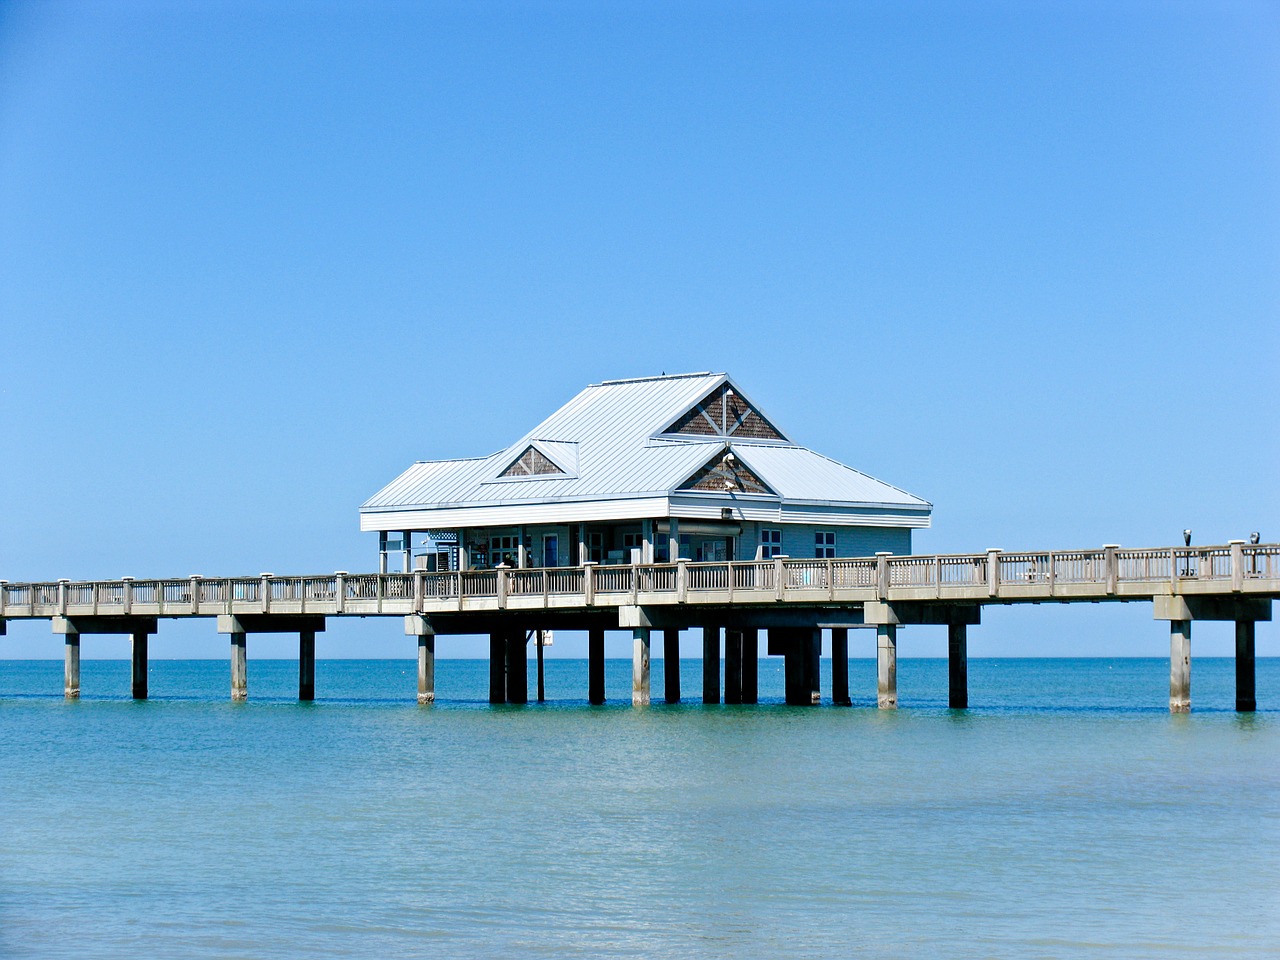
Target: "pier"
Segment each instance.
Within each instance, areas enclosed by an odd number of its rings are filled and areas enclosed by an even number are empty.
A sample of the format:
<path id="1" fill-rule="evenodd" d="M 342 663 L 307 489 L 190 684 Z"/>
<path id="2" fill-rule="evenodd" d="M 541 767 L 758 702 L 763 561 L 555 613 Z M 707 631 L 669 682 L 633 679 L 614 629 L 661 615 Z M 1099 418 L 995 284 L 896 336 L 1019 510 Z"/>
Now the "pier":
<path id="1" fill-rule="evenodd" d="M 490 637 L 491 703 L 528 702 L 528 643 L 544 630 L 583 630 L 589 634 L 589 701 L 604 703 L 604 632 L 627 631 L 633 640 L 632 704 L 650 703 L 650 643 L 653 630 L 662 632 L 666 702 L 680 701 L 678 663 L 682 631 L 701 629 L 703 664 L 702 703 L 755 704 L 760 630 L 767 631 L 767 652 L 784 658 L 786 703 L 805 706 L 822 702 L 818 668 L 823 630 L 830 631 L 833 668 L 832 703 L 848 704 L 849 629 L 875 630 L 878 707 L 897 707 L 897 633 L 902 625 L 940 625 L 948 629 L 949 705 L 968 707 L 967 658 L 968 627 L 979 625 L 983 607 L 999 604 L 1150 602 L 1155 620 L 1170 624 L 1170 711 L 1185 712 L 1191 707 L 1191 634 L 1196 620 L 1234 621 L 1236 636 L 1236 710 L 1255 711 L 1255 623 L 1271 620 L 1271 603 L 1280 593 L 1280 545 L 1234 541 L 1222 546 L 1127 549 L 1112 544 L 1095 550 L 926 555 L 878 554 L 874 557 L 636 564 L 397 573 L 218 578 L 0 583 L 0 636 L 8 620 L 45 619 L 65 642 L 65 696 L 79 697 L 81 636 L 112 634 L 132 637 L 132 696 L 146 699 L 148 642 L 163 618 L 215 618 L 218 632 L 229 636 L 232 699 L 248 697 L 248 636 L 255 633 L 296 633 L 299 638 L 299 700 L 315 697 L 315 638 L 330 617 L 401 617 L 406 635 L 417 638 L 419 703 L 434 701 L 436 636 L 486 634 Z"/>

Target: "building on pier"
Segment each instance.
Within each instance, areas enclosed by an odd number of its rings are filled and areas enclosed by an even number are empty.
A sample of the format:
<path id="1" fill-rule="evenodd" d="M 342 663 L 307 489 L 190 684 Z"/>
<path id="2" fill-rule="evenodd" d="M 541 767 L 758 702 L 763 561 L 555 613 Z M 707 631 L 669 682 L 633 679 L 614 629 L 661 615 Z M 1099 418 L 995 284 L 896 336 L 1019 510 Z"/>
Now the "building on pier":
<path id="1" fill-rule="evenodd" d="M 930 503 L 795 443 L 726 374 L 700 373 L 601 382 L 591 385 L 509 447 L 485 457 L 416 462 L 360 507 L 361 530 L 378 532 L 381 568 L 482 569 L 499 566 L 539 567 L 691 561 L 757 560 L 778 556 L 826 558 L 910 553 L 912 529 L 930 525 Z"/>

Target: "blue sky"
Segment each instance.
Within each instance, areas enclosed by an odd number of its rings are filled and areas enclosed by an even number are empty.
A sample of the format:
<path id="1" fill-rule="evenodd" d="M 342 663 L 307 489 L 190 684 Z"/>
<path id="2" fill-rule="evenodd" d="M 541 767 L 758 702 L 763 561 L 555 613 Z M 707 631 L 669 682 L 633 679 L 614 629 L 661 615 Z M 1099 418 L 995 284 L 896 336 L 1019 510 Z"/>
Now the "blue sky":
<path id="1" fill-rule="evenodd" d="M 11 580 L 369 569 L 376 538 L 357 532 L 357 505 L 414 459 L 487 453 L 504 446 L 591 381 L 664 372 L 727 370 L 800 442 L 933 501 L 935 526 L 915 539 L 920 552 L 1171 544 L 1190 526 L 1198 543 L 1280 533 L 1277 376 L 1280 349 L 1280 9 L 1269 3 L 209 3 L 8 3 L 0 4 L 0 577 Z M 972 635 L 971 654 L 1167 653 L 1163 627 L 1134 607 L 991 611 Z M 320 655 L 408 655 L 396 623 L 332 624 Z M 156 656 L 222 655 L 212 624 L 164 625 Z M 15 656 L 60 654 L 45 624 L 13 625 L 0 648 Z M 1226 627 L 1201 626 L 1196 651 L 1229 652 Z M 921 628 L 902 652 L 942 653 L 946 639 Z M 1260 654 L 1280 654 L 1275 626 L 1259 628 Z M 288 653 L 285 641 L 265 638 L 252 653 Z M 118 655 L 114 639 L 84 652 Z"/>

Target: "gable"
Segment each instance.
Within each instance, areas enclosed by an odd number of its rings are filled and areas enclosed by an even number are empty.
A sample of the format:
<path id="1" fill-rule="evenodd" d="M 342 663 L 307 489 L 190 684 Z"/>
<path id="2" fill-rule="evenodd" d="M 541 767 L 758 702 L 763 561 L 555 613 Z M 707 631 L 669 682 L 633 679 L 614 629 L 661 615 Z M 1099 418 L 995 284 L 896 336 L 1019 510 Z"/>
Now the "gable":
<path id="1" fill-rule="evenodd" d="M 729 451 L 723 451 L 705 465 L 677 489 L 683 490 L 722 493 L 738 493 L 776 495 L 774 491 Z"/>
<path id="2" fill-rule="evenodd" d="M 736 437 L 746 439 L 785 441 L 785 437 L 727 382 L 719 386 L 662 432 L 668 434 L 705 437 L 710 436 Z"/>
<path id="3" fill-rule="evenodd" d="M 519 458 L 513 462 L 498 475 L 503 478 L 518 477 L 566 475 L 564 471 L 531 444 L 526 448 Z"/>

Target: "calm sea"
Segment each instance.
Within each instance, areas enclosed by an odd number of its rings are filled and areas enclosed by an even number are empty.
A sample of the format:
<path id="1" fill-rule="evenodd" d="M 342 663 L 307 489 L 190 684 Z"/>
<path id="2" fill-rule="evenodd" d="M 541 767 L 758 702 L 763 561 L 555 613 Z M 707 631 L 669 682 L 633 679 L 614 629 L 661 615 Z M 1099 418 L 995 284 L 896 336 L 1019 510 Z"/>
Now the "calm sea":
<path id="1" fill-rule="evenodd" d="M 1232 660 L 1194 660 L 1192 715 L 1167 714 L 1167 660 L 971 660 L 971 711 L 946 710 L 946 661 L 900 660 L 901 711 L 875 710 L 873 662 L 852 663 L 853 708 L 784 708 L 780 660 L 761 661 L 761 707 L 629 706 L 629 662 L 609 662 L 607 707 L 587 706 L 585 661 L 547 661 L 548 705 L 489 708 L 485 661 L 440 660 L 437 705 L 417 707 L 412 661 L 320 661 L 316 704 L 295 703 L 296 663 L 250 660 L 250 702 L 231 705 L 225 661 L 152 661 L 150 702 L 129 702 L 127 662 L 85 661 L 82 702 L 62 702 L 60 662 L 0 662 L 0 955 L 7 957 L 763 957 L 1280 957 L 1280 660 L 1258 661 L 1259 714 L 1234 714 Z M 683 663 L 685 693 L 700 691 L 700 660 Z M 654 662 L 655 695 L 661 696 L 661 661 Z"/>

